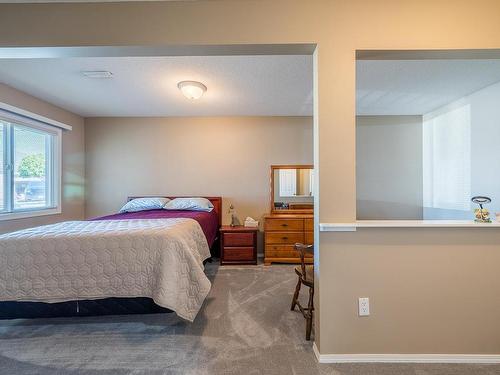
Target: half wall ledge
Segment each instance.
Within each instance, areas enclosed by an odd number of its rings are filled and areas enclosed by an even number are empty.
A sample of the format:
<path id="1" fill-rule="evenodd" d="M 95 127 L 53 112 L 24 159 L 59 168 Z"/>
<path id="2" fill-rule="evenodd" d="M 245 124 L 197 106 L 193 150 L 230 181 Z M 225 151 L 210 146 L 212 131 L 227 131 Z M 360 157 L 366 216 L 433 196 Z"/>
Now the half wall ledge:
<path id="1" fill-rule="evenodd" d="M 472 220 L 359 220 L 351 223 L 320 223 L 319 228 L 320 232 L 348 232 L 355 231 L 359 228 L 500 228 L 500 222 L 494 221 L 490 223 L 479 223 Z"/>

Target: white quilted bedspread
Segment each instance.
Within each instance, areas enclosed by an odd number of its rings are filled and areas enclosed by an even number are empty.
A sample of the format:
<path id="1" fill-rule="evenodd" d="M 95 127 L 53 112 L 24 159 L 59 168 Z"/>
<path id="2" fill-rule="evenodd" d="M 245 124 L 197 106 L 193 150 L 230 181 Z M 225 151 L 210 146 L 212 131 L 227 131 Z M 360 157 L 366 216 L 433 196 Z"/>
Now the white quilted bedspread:
<path id="1" fill-rule="evenodd" d="M 211 256 L 206 238 L 198 222 L 192 219 L 174 219 L 150 219 L 87 221 L 70 221 L 18 231 L 0 236 L 0 300 L 55 302 L 83 299 L 97 299 L 109 297 L 150 297 L 159 305 L 170 309 L 186 320 L 193 321 L 212 285 L 204 273 L 203 261 Z"/>

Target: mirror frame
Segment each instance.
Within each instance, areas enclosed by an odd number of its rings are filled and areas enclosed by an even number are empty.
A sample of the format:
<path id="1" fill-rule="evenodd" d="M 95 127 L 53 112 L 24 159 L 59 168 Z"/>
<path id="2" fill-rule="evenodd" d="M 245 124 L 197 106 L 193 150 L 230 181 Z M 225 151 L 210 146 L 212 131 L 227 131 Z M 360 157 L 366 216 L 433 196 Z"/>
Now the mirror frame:
<path id="1" fill-rule="evenodd" d="M 297 165 L 271 165 L 270 170 L 270 210 L 271 214 L 314 214 L 314 208 L 308 209 L 294 209 L 276 210 L 274 206 L 274 171 L 278 169 L 314 169 L 314 166 L 309 164 L 302 164 Z"/>

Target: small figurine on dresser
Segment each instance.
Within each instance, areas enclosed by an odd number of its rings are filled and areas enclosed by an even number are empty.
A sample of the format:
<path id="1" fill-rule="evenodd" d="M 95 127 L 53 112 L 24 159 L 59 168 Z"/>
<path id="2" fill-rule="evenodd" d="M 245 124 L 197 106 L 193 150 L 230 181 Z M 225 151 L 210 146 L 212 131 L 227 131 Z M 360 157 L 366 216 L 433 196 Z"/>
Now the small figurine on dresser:
<path id="1" fill-rule="evenodd" d="M 483 196 L 475 196 L 470 200 L 473 202 L 479 205 L 479 207 L 474 210 L 475 217 L 475 221 L 481 223 L 491 223 L 490 214 L 488 209 L 484 208 L 483 207 L 484 204 L 487 204 L 491 202 L 491 198 Z"/>
<path id="2" fill-rule="evenodd" d="M 229 208 L 228 213 L 231 214 L 231 222 L 230 226 L 233 227 L 240 226 L 241 224 L 240 220 L 239 219 L 236 215 L 236 212 L 232 203 Z"/>

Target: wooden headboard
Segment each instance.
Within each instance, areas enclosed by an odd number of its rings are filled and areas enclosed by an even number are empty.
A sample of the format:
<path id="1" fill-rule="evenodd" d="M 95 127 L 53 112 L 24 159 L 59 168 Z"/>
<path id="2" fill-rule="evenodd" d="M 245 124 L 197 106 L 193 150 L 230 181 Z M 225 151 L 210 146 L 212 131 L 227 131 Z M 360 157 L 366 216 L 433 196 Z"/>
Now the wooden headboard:
<path id="1" fill-rule="evenodd" d="M 208 199 L 213 205 L 214 206 L 214 210 L 217 214 L 219 223 L 219 228 L 222 224 L 222 197 L 202 197 Z M 154 195 L 150 195 L 148 196 L 130 196 L 127 198 L 127 202 L 133 199 L 139 198 L 156 197 L 162 197 L 172 199 L 178 198 L 195 197 L 199 197 L 197 196 L 180 196 L 174 197 L 176 196 Z"/>

